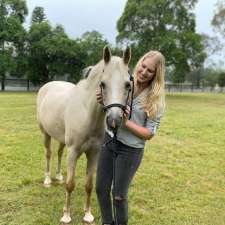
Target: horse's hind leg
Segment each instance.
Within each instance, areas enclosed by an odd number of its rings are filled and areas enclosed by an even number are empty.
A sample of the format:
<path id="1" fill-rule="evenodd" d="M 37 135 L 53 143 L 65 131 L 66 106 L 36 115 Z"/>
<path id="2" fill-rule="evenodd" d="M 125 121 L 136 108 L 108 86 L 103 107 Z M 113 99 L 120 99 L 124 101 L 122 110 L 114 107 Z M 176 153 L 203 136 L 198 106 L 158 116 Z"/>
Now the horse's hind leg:
<path id="1" fill-rule="evenodd" d="M 56 179 L 61 183 L 63 183 L 63 177 L 61 171 L 61 163 L 63 152 L 65 145 L 66 144 L 61 143 L 59 144 L 58 153 L 58 161 L 56 175 Z"/>
<path id="2" fill-rule="evenodd" d="M 85 215 L 83 218 L 84 222 L 91 223 L 94 221 L 94 217 L 91 212 L 91 195 L 93 187 L 93 175 L 95 170 L 97 159 L 97 151 L 92 150 L 88 152 L 86 152 L 87 162 L 86 178 L 85 187 L 86 197 L 84 209 Z"/>
<path id="3" fill-rule="evenodd" d="M 46 170 L 44 184 L 47 187 L 49 187 L 51 183 L 51 178 L 50 167 L 51 153 L 52 155 L 51 146 L 51 137 L 46 133 L 44 133 L 44 144 L 46 151 Z"/>

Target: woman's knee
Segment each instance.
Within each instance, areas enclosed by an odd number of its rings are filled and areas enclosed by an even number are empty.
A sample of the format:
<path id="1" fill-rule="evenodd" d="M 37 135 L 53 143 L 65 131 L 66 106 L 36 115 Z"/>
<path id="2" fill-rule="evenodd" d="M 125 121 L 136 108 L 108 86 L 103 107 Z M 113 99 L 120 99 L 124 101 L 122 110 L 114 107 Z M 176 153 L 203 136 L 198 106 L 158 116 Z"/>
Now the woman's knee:
<path id="1" fill-rule="evenodd" d="M 127 201 L 127 197 L 122 195 L 115 195 L 114 199 L 116 204 L 125 204 L 123 203 Z"/>

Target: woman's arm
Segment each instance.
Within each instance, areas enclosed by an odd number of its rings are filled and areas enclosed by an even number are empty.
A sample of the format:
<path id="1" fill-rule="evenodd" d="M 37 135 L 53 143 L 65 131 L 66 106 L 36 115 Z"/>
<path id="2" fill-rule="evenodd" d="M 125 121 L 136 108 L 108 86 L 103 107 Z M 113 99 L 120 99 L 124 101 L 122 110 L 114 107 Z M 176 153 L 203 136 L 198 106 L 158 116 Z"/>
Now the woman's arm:
<path id="1" fill-rule="evenodd" d="M 151 133 L 150 130 L 135 123 L 135 122 L 128 120 L 125 122 L 125 126 L 133 133 L 137 136 L 145 140 L 149 140 L 155 135 Z"/>
<path id="2" fill-rule="evenodd" d="M 132 121 L 128 120 L 128 116 L 130 113 L 130 109 L 128 106 L 124 114 L 124 125 L 133 133 L 137 136 L 145 140 L 150 140 L 154 135 L 148 128 L 141 126 Z"/>

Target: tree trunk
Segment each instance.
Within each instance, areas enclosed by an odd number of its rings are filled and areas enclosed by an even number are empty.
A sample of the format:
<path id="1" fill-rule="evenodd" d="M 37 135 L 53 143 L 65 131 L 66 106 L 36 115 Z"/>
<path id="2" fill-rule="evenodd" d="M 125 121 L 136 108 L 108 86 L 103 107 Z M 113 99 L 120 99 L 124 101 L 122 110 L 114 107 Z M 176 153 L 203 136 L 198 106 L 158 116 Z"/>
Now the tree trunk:
<path id="1" fill-rule="evenodd" d="M 5 77 L 2 77 L 1 82 L 1 91 L 5 91 Z"/>

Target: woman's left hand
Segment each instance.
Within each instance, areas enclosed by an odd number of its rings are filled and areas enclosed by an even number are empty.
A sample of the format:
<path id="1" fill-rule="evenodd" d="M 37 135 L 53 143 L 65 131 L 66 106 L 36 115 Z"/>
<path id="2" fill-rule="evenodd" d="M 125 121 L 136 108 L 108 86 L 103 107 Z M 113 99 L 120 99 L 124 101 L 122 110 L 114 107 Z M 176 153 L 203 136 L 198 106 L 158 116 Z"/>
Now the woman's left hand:
<path id="1" fill-rule="evenodd" d="M 126 126 L 126 123 L 129 117 L 130 113 L 130 106 L 127 105 L 126 108 L 125 112 L 123 114 L 124 123 Z"/>

